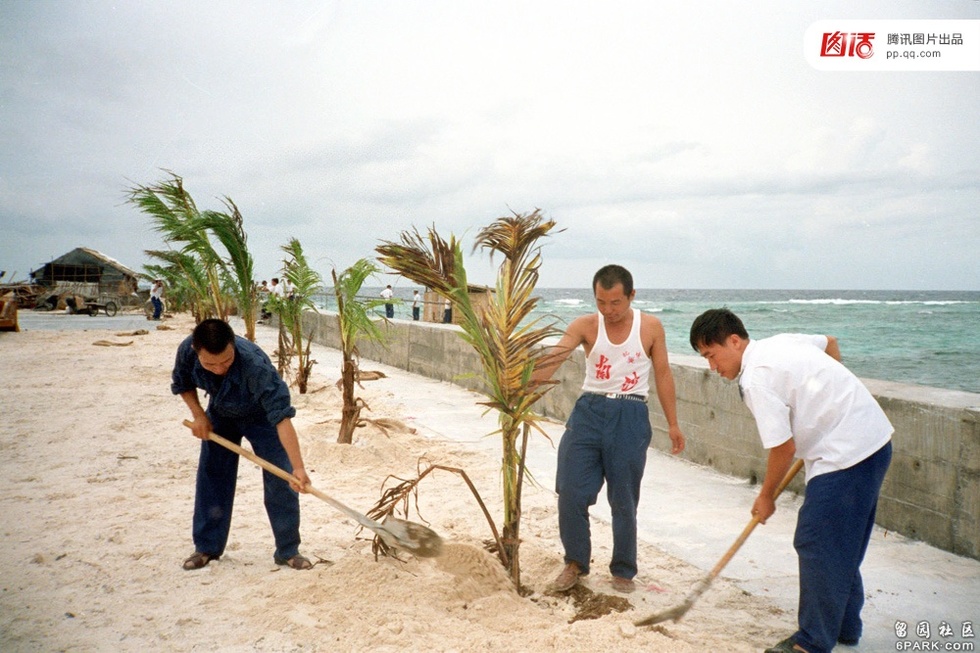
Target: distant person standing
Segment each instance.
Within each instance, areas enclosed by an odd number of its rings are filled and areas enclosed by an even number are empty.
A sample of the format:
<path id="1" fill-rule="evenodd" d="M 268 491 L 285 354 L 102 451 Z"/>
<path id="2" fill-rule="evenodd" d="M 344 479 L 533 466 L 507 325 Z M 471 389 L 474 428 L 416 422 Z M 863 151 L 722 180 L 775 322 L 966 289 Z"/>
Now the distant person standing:
<path id="1" fill-rule="evenodd" d="M 159 279 L 155 280 L 150 292 L 150 300 L 153 307 L 153 311 L 152 320 L 160 320 L 163 310 L 163 302 L 162 298 L 164 285 L 162 280 Z"/>
<path id="2" fill-rule="evenodd" d="M 260 322 L 268 319 L 272 316 L 268 311 L 268 302 L 271 291 L 266 280 L 262 280 L 257 289 L 258 300 L 260 308 Z"/>
<path id="3" fill-rule="evenodd" d="M 452 301 L 447 297 L 444 301 L 443 322 L 445 324 L 452 324 Z"/>
<path id="4" fill-rule="evenodd" d="M 879 405 L 861 381 L 841 363 L 837 339 L 823 335 L 783 334 L 751 341 L 741 320 L 728 309 L 711 309 L 697 317 L 690 328 L 690 345 L 708 361 L 710 368 L 724 378 L 738 381 L 740 394 L 755 419 L 763 445 L 769 452 L 765 476 L 751 512 L 763 524 L 775 512 L 774 491 L 796 457 L 805 461 L 806 491 L 798 516 L 794 540 L 799 566 L 798 631 L 769 649 L 765 653 L 824 653 L 840 644 L 856 646 L 864 628 L 860 615 L 865 595 L 860 569 L 874 525 L 878 495 L 891 459 L 893 427 Z"/>
<path id="5" fill-rule="evenodd" d="M 279 278 L 273 277 L 270 284 L 270 294 L 274 297 L 281 298 L 285 296 L 285 287 L 280 282 Z"/>
<path id="6" fill-rule="evenodd" d="M 413 296 L 412 305 L 412 309 L 413 321 L 419 321 L 420 319 L 421 306 L 422 298 L 419 291 L 415 289 Z"/>
<path id="7" fill-rule="evenodd" d="M 394 305 L 392 302 L 393 293 L 391 285 L 387 285 L 385 289 L 381 291 L 380 295 L 385 301 L 385 311 L 386 317 L 390 319 L 394 317 Z"/>

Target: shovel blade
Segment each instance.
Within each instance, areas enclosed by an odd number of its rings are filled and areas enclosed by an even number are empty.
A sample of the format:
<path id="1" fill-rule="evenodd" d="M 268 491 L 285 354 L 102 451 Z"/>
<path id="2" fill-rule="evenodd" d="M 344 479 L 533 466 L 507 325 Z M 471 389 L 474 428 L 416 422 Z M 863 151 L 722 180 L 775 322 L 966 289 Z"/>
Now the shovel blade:
<path id="1" fill-rule="evenodd" d="M 389 546 L 407 551 L 418 557 L 438 557 L 442 551 L 442 538 L 433 530 L 420 524 L 396 518 L 388 515 L 381 524 L 381 529 L 375 530 L 378 534 Z"/>
<path id="2" fill-rule="evenodd" d="M 671 620 L 676 622 L 693 606 L 693 602 L 689 600 L 671 608 L 649 616 L 643 619 L 634 622 L 634 626 L 648 626 L 657 624 Z"/>

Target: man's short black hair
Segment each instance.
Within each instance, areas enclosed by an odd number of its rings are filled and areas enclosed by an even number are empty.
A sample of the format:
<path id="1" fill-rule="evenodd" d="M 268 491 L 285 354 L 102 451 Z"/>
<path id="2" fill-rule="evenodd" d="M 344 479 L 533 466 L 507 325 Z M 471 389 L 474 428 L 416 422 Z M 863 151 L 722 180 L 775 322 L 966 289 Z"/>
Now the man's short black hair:
<path id="1" fill-rule="evenodd" d="M 599 269 L 595 274 L 593 279 L 592 288 L 594 293 L 598 285 L 607 290 L 611 289 L 618 283 L 622 283 L 624 294 L 628 296 L 633 292 L 633 279 L 631 273 L 624 267 L 614 264 L 610 264 Z"/>
<path id="2" fill-rule="evenodd" d="M 750 338 L 741 320 L 730 310 L 726 308 L 720 309 L 709 309 L 697 317 L 692 324 L 690 332 L 690 343 L 694 350 L 700 352 L 700 346 L 715 344 L 723 345 L 725 340 L 731 335 L 737 335 L 746 340 Z"/>
<path id="3" fill-rule="evenodd" d="M 195 327 L 192 336 L 192 347 L 196 353 L 203 349 L 212 354 L 219 354 L 225 351 L 230 343 L 234 343 L 235 335 L 230 325 L 223 320 L 212 318 L 203 321 Z"/>

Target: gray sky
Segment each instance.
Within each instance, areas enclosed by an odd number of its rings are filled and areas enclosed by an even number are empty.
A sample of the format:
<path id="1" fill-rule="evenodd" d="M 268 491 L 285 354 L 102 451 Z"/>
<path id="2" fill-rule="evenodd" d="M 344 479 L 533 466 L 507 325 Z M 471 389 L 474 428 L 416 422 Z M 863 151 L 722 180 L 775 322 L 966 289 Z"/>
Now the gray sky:
<path id="1" fill-rule="evenodd" d="M 200 208 L 221 209 L 220 197 L 231 196 L 243 213 L 260 280 L 277 275 L 287 239 L 296 236 L 325 279 L 413 226 L 457 234 L 469 252 L 475 232 L 499 216 L 540 208 L 566 230 L 546 240 L 541 286 L 588 286 L 597 266 L 616 261 L 630 267 L 640 288 L 980 289 L 980 72 L 842 72 L 813 70 L 803 57 L 803 34 L 814 21 L 830 19 L 980 19 L 978 0 L 789 3 L 784 0 L 588 2 L 547 1 L 199 2 L 0 0 L 0 268 L 19 277 L 79 245 L 97 249 L 138 270 L 148 261 L 142 250 L 163 247 L 149 220 L 123 201 L 127 187 L 163 180 L 163 168 L 181 175 Z M 492 269 L 485 255 L 469 262 L 471 281 L 487 283 Z"/>

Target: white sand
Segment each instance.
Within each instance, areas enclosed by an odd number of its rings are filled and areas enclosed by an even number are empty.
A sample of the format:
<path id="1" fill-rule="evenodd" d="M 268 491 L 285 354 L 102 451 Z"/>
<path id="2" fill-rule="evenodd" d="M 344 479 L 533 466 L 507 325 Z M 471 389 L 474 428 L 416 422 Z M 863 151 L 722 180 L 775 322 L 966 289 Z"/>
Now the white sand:
<path id="1" fill-rule="evenodd" d="M 679 603 L 738 534 L 748 509 L 715 526 L 725 544 L 706 544 L 694 529 L 669 524 L 662 547 L 675 550 L 675 558 L 652 545 L 657 535 L 640 542 L 640 591 L 626 596 L 611 591 L 607 569 L 611 541 L 609 525 L 596 518 L 593 525 L 594 569 L 585 584 L 596 592 L 627 599 L 629 611 L 570 623 L 577 611 L 570 598 L 545 595 L 546 586 L 562 567 L 549 444 L 539 437 L 532 453 L 539 485 L 525 486 L 522 555 L 523 584 L 534 593 L 522 599 L 481 541 L 491 538 L 487 524 L 461 478 L 437 470 L 420 484 L 418 510 L 447 543 L 439 559 L 397 561 L 372 557 L 368 532 L 358 534 L 357 523 L 311 495 L 301 496 L 303 552 L 319 564 L 306 573 L 278 567 L 272 561 L 273 542 L 262 502 L 260 471 L 242 460 L 231 540 L 223 558 L 200 571 L 184 572 L 179 565 L 193 550 L 190 531 L 198 443 L 180 423 L 188 415 L 182 401 L 169 392 L 169 377 L 176 346 L 193 324 L 180 316 L 144 336 L 117 337 L 113 331 L 30 331 L 0 335 L 2 430 L 0 434 L 0 512 L 4 554 L 0 566 L 0 650 L 5 651 L 547 651 L 756 651 L 792 632 L 795 623 L 794 578 L 779 578 L 780 591 L 772 598 L 763 587 L 754 596 L 726 578 L 718 579 L 684 620 L 653 629 L 632 627 L 633 620 Z M 316 488 L 363 512 L 378 500 L 386 477 L 414 478 L 423 460 L 466 470 L 497 520 L 501 518 L 498 441 L 473 392 L 365 362 L 365 369 L 382 369 L 389 378 L 368 382 L 357 392 L 371 408 L 364 416 L 396 420 L 387 436 L 373 425 L 357 430 L 354 445 L 335 444 L 340 411 L 338 352 L 317 346 L 311 393 L 293 396 L 305 458 Z M 670 515 L 707 506 L 666 504 L 646 494 L 640 511 Z M 259 343 L 271 353 L 276 332 L 260 326 Z M 687 549 L 699 549 L 707 564 L 682 562 Z M 676 462 L 653 456 L 650 463 L 660 475 Z M 779 557 L 795 563 L 792 550 L 779 541 Z M 93 346 L 97 340 L 133 343 L 124 347 Z M 548 426 L 557 439 L 562 426 Z"/>

